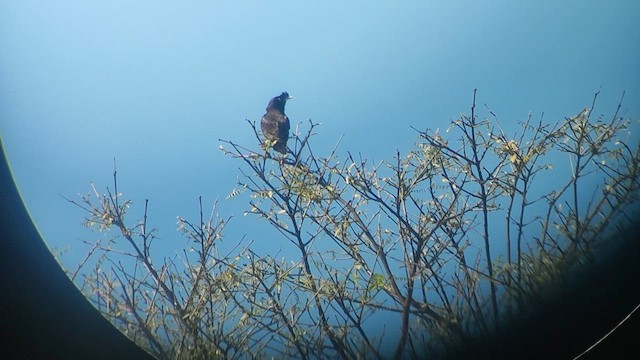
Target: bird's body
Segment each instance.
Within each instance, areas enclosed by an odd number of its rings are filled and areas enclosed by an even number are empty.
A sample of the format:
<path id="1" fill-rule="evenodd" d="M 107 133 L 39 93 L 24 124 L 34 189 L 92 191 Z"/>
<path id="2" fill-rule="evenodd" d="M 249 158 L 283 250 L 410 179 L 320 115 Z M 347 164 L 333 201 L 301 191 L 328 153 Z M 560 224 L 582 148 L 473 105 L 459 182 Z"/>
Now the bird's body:
<path id="1" fill-rule="evenodd" d="M 283 92 L 282 94 L 272 99 L 271 100 L 268 105 L 266 111 L 261 120 L 261 130 L 266 139 L 270 141 L 274 150 L 283 154 L 287 154 L 287 143 L 289 136 L 290 125 L 289 120 L 284 111 L 286 101 L 291 98 L 287 92 Z"/>

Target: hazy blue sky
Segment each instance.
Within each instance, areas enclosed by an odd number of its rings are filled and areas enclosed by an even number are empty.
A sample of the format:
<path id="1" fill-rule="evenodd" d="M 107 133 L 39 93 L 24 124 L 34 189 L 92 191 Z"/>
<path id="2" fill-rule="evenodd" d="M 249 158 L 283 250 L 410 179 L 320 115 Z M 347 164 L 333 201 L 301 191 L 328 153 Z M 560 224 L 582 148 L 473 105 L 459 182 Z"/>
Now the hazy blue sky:
<path id="1" fill-rule="evenodd" d="M 160 249 L 172 254 L 174 247 L 183 244 L 175 230 L 176 215 L 196 219 L 198 195 L 208 204 L 220 197 L 219 211 L 223 217 L 236 215 L 227 228 L 226 243 L 247 235 L 261 252 L 288 247 L 272 229 L 241 213 L 248 208 L 246 196 L 225 200 L 238 178 L 240 162 L 227 158 L 217 149 L 221 138 L 258 148 L 245 119 L 259 120 L 269 99 L 285 90 L 295 97 L 286 107 L 293 125 L 310 118 L 322 124 L 314 141 L 317 153 L 326 154 L 343 134 L 339 154 L 349 151 L 377 160 L 391 159 L 397 149 L 406 152 L 416 140 L 415 128 L 447 128 L 449 122 L 470 109 L 473 89 L 478 88 L 478 104 L 488 104 L 510 131 L 531 112 L 552 122 L 575 114 L 590 104 L 596 90 L 602 91 L 595 113 L 611 115 L 623 90 L 627 90 L 622 114 L 636 119 L 640 118 L 640 1 L 361 1 L 309 3 L 298 1 L 18 1 L 0 1 L 0 134 L 18 186 L 36 224 L 50 247 L 61 249 L 71 246 L 64 263 L 74 268 L 86 250 L 75 239 L 101 237 L 81 227 L 83 212 L 65 202 L 58 194 L 77 199 L 77 194 L 90 192 L 90 180 L 101 189 L 112 185 L 113 157 L 117 158 L 121 192 L 134 200 L 130 222 L 141 216 L 145 197 L 150 199 L 150 225 L 160 228 Z"/>

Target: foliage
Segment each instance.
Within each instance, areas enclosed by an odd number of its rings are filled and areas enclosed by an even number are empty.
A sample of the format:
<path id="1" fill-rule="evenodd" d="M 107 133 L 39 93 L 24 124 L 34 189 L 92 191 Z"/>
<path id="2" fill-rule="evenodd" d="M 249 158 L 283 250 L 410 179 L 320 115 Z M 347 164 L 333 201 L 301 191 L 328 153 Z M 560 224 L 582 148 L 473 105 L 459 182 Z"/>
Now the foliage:
<path id="1" fill-rule="evenodd" d="M 130 204 L 119 192 L 114 171 L 114 191 L 101 195 L 95 190 L 75 203 L 87 213 L 86 226 L 102 231 L 115 231 L 119 234 L 110 243 L 94 242 L 86 258 L 96 259 L 92 272 L 85 269 L 89 263 L 84 261 L 72 277 L 82 274 L 81 288 L 105 316 L 157 358 L 251 358 L 255 357 L 354 358 L 421 357 L 427 351 L 446 351 L 473 334 L 489 333 L 507 316 L 544 294 L 542 289 L 568 268 L 590 260 L 607 231 L 628 216 L 629 204 L 638 199 L 640 150 L 623 138 L 630 122 L 618 116 L 619 106 L 609 121 L 591 116 L 597 95 L 591 107 L 550 126 L 529 117 L 519 125 L 520 133 L 510 137 L 502 130 L 496 117 L 482 119 L 476 114 L 475 92 L 470 114 L 453 121 L 447 131 L 417 130 L 419 138 L 413 151 L 376 164 L 347 152 L 341 160 L 336 148 L 326 156 L 315 155 L 310 143 L 318 125 L 310 121 L 306 132 L 293 134 L 293 150 L 285 156 L 273 156 L 268 149 L 252 150 L 225 140 L 221 151 L 243 163 L 238 187 L 228 197 L 250 193 L 248 214 L 270 223 L 299 255 L 295 260 L 257 254 L 242 240 L 232 251 L 221 255 L 217 244 L 228 221 L 212 215 L 205 219 L 200 201 L 200 218 L 193 222 L 179 217 L 178 228 L 186 240 L 183 252 L 157 260 L 150 255 L 155 233 L 147 228 L 147 203 L 141 220 L 130 226 L 124 220 Z M 547 160 L 559 154 L 570 162 L 570 171 L 557 170 Z M 383 336 L 396 341 L 390 350 L 382 345 Z M 395 328 L 372 327 L 382 319 Z M 250 122 L 258 141 L 262 139 L 254 124 Z M 448 133 L 457 134 L 458 138 L 445 138 Z"/>

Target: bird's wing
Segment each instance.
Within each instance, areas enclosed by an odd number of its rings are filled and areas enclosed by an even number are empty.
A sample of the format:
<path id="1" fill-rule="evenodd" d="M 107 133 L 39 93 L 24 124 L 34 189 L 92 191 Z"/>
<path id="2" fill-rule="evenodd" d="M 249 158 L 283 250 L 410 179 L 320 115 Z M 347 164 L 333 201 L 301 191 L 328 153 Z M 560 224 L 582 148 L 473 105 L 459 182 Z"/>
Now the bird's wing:
<path id="1" fill-rule="evenodd" d="M 268 112 L 262 117 L 261 124 L 261 128 L 264 136 L 270 139 L 277 138 L 279 134 L 279 128 L 277 120 L 274 118 L 273 114 Z"/>

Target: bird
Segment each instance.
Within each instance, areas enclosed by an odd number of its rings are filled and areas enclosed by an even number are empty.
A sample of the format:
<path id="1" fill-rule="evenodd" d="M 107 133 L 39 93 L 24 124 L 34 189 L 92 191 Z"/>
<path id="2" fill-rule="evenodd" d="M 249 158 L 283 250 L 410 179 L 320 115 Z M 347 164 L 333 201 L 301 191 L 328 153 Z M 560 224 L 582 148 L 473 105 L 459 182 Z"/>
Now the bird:
<path id="1" fill-rule="evenodd" d="M 269 141 L 274 150 L 285 155 L 287 152 L 287 142 L 289 137 L 290 123 L 288 118 L 284 111 L 286 102 L 292 98 L 287 92 L 280 93 L 282 94 L 271 99 L 261 120 L 261 129 L 263 134 L 268 141 L 264 141 L 267 148 L 268 146 Z"/>

